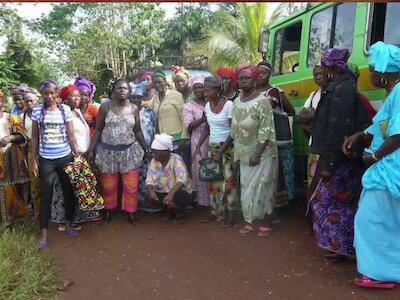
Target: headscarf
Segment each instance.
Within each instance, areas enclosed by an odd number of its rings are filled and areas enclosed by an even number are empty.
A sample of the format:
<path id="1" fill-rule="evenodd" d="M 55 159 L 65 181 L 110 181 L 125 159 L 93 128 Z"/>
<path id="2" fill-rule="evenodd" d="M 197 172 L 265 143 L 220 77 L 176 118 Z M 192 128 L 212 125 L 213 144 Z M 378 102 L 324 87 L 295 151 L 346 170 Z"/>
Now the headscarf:
<path id="1" fill-rule="evenodd" d="M 391 44 L 386 44 L 380 41 L 370 46 L 368 53 L 369 53 L 369 65 L 374 67 L 375 71 L 381 73 L 393 73 L 400 72 L 400 48 Z"/>
<path id="2" fill-rule="evenodd" d="M 332 48 L 323 52 L 321 60 L 322 65 L 330 67 L 332 67 L 337 70 L 337 71 L 342 73 L 346 71 L 347 67 L 347 62 L 350 56 L 350 52 L 348 49 L 344 49 Z"/>
<path id="3" fill-rule="evenodd" d="M 10 90 L 11 95 L 16 96 L 14 95 L 19 95 L 23 96 L 29 88 L 30 87 L 26 84 L 19 84 L 21 85 L 11 87 Z"/>
<path id="4" fill-rule="evenodd" d="M 92 82 L 83 76 L 81 75 L 75 79 L 74 85 L 76 85 L 77 86 L 79 90 L 87 90 L 89 93 L 89 97 L 92 98 L 93 98 L 94 95 L 96 90 L 96 87 L 93 82 Z"/>
<path id="5" fill-rule="evenodd" d="M 79 90 L 77 86 L 70 84 L 72 85 L 68 85 L 62 88 L 59 93 L 60 98 L 64 101 L 66 101 L 69 95 L 72 91 L 77 91 Z"/>
<path id="6" fill-rule="evenodd" d="M 211 77 L 206 77 L 204 81 L 204 85 L 207 89 L 208 88 L 216 90 L 221 91 L 222 86 L 222 82 L 220 78 L 221 77 L 213 76 L 209 76 Z"/>
<path id="7" fill-rule="evenodd" d="M 228 67 L 222 67 L 217 70 L 215 75 L 219 77 L 220 77 L 223 75 L 228 75 L 230 78 L 232 82 L 232 87 L 236 90 L 237 78 L 236 74 L 234 70 Z"/>
<path id="8" fill-rule="evenodd" d="M 258 62 L 257 67 L 262 67 L 268 70 L 269 71 L 273 70 L 272 69 L 271 65 L 268 63 L 263 61 L 259 63 Z"/>
<path id="9" fill-rule="evenodd" d="M 140 73 L 138 77 L 140 83 L 142 81 L 145 76 L 149 76 L 152 77 L 152 72 L 149 70 L 144 70 L 144 71 Z"/>
<path id="10" fill-rule="evenodd" d="M 191 77 L 189 71 L 183 67 L 178 66 L 174 66 L 176 67 L 171 68 L 172 74 L 172 79 L 175 80 L 176 76 L 181 76 L 187 79 L 188 81 Z"/>
<path id="11" fill-rule="evenodd" d="M 56 83 L 52 80 L 46 80 L 42 82 L 41 82 L 39 86 L 39 92 L 41 93 L 47 88 L 51 88 L 57 90 L 58 90 L 58 87 Z"/>
<path id="12" fill-rule="evenodd" d="M 24 97 L 29 94 L 30 94 L 37 98 L 38 101 L 40 97 L 41 96 L 39 92 L 36 89 L 29 87 L 26 91 L 23 96 Z"/>
<path id="13" fill-rule="evenodd" d="M 353 81 L 357 82 L 360 75 L 360 73 L 359 69 L 357 65 L 352 63 L 349 63 L 348 66 L 348 73 Z"/>
<path id="14" fill-rule="evenodd" d="M 151 145 L 151 149 L 156 150 L 166 150 L 173 151 L 173 137 L 167 134 L 163 133 L 161 134 L 156 134 L 154 137 L 154 139 Z"/>
<path id="15" fill-rule="evenodd" d="M 204 81 L 206 77 L 202 75 L 198 76 L 191 78 L 189 82 L 189 86 L 192 87 L 196 84 L 202 84 L 204 87 Z"/>
<path id="16" fill-rule="evenodd" d="M 237 68 L 236 72 L 237 76 L 240 72 L 246 72 L 250 74 L 253 78 L 257 78 L 259 74 L 259 69 L 258 71 L 257 67 L 252 64 L 242 64 Z"/>
<path id="17" fill-rule="evenodd" d="M 157 77 L 161 78 L 166 79 L 166 75 L 163 71 L 159 70 L 157 70 L 152 74 L 152 78 L 156 78 Z"/>

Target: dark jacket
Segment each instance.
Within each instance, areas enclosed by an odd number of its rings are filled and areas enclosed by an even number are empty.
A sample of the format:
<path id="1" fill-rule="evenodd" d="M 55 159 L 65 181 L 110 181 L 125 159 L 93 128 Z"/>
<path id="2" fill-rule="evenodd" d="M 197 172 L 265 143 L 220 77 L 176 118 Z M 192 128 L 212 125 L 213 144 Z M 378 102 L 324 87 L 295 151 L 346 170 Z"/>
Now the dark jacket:
<path id="1" fill-rule="evenodd" d="M 315 114 L 312 130 L 312 152 L 320 155 L 330 162 L 335 162 L 345 157 L 341 149 L 345 138 L 368 127 L 370 123 L 368 113 L 365 107 L 360 99 L 356 88 L 351 78 L 348 74 L 343 74 L 336 82 L 332 82 L 323 93 Z"/>

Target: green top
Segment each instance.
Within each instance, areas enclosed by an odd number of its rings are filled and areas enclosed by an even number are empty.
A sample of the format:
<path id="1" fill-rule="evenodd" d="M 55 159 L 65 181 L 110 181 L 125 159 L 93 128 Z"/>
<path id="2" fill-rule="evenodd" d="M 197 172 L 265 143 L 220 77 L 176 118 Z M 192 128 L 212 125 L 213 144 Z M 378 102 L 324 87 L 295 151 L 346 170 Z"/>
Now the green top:
<path id="1" fill-rule="evenodd" d="M 276 143 L 273 110 L 267 98 L 263 95 L 259 95 L 259 96 L 250 101 L 244 102 L 241 101 L 241 96 L 235 99 L 233 107 L 232 116 L 231 136 L 234 140 L 234 153 L 235 161 L 239 160 L 249 162 L 250 157 L 255 153 L 257 143 L 264 143 L 266 140 L 270 141 L 263 153 L 261 158 L 277 155 L 277 148 Z"/>

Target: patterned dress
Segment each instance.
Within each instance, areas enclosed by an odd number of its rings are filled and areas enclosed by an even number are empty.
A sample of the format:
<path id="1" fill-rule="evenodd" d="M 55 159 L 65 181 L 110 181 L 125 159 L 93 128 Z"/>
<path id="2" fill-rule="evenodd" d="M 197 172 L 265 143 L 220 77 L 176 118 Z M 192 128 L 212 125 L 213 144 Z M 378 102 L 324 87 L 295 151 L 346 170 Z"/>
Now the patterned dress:
<path id="1" fill-rule="evenodd" d="M 200 166 L 199 161 L 203 158 L 207 157 L 208 153 L 208 138 L 203 144 L 200 149 L 200 155 L 192 159 L 192 178 L 194 190 L 196 191 L 196 196 L 195 201 L 198 205 L 205 206 L 210 206 L 210 196 L 209 183 L 199 180 L 199 170 Z M 183 115 L 185 127 L 188 128 L 191 123 L 202 118 L 204 113 L 204 106 L 200 105 L 196 101 L 192 101 L 185 104 L 183 108 Z M 206 124 L 204 123 L 192 131 L 191 136 L 191 152 L 194 153 L 199 141 L 202 134 L 205 129 Z"/>

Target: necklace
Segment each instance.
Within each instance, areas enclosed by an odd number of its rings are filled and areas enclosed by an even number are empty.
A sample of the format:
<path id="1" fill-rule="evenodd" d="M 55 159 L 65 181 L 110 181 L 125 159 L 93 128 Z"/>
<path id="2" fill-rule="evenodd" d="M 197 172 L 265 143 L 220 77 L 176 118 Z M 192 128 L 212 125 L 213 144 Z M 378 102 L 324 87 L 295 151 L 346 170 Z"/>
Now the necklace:
<path id="1" fill-rule="evenodd" d="M 258 91 L 254 90 L 252 93 L 247 96 L 243 95 L 243 99 L 246 101 L 249 101 L 253 95 Z"/>

